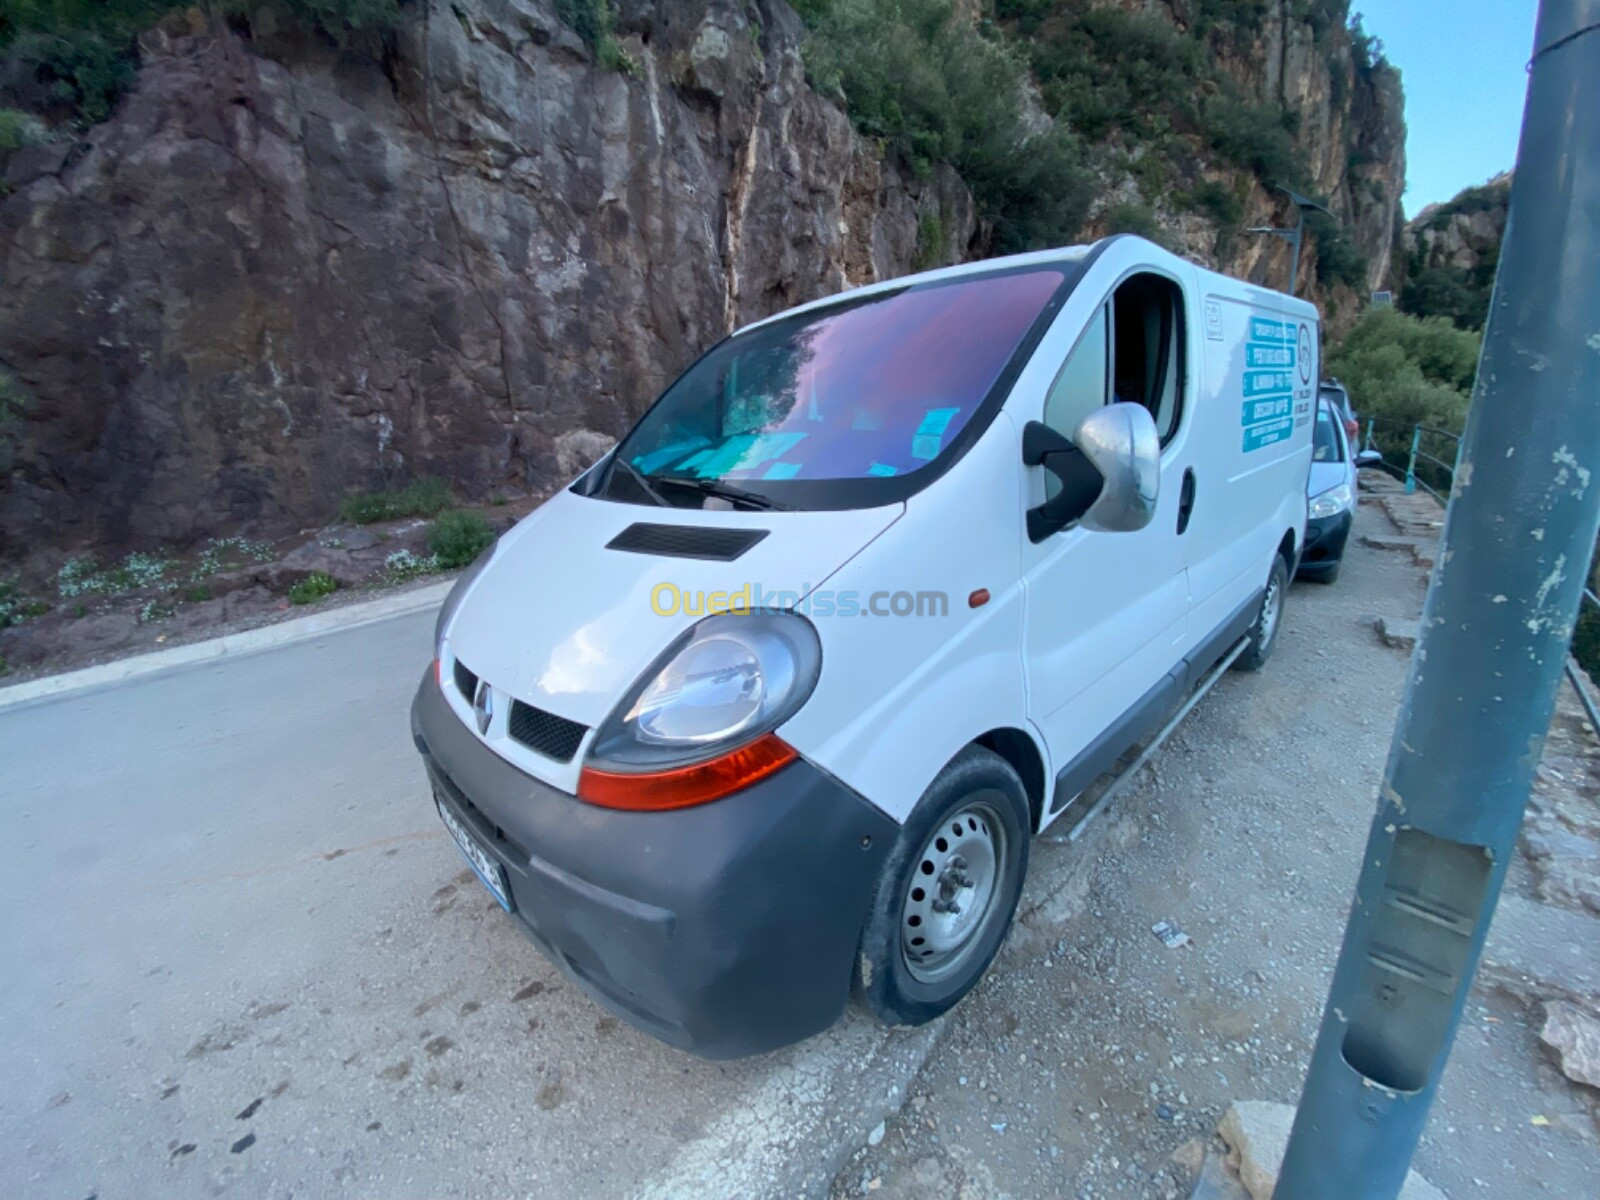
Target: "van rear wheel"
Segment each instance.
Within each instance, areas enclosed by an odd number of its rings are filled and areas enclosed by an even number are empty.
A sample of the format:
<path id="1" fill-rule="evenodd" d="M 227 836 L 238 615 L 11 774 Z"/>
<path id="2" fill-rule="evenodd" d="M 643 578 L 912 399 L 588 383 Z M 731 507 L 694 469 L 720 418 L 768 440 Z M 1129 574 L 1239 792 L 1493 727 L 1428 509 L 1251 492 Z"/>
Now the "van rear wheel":
<path id="1" fill-rule="evenodd" d="M 1289 584 L 1288 569 L 1281 556 L 1275 556 L 1256 619 L 1249 629 L 1250 644 L 1234 663 L 1237 668 L 1244 671 L 1257 671 L 1267 662 L 1276 643 Z"/>
<path id="2" fill-rule="evenodd" d="M 973 745 L 956 756 L 933 781 L 906 822 L 879 878 L 861 940 L 855 969 L 855 992 L 864 1007 L 888 1024 L 921 1025 L 948 1011 L 982 978 L 1009 930 L 1026 872 L 1031 814 L 1023 784 L 1012 766 L 994 752 Z"/>

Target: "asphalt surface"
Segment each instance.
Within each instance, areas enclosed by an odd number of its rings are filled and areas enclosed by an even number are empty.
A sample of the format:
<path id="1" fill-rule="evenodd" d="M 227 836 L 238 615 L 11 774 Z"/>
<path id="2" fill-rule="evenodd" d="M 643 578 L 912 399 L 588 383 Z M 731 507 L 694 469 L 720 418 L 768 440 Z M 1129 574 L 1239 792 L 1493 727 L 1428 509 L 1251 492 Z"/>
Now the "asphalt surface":
<path id="1" fill-rule="evenodd" d="M 409 736 L 407 706 L 430 651 L 431 611 L 0 712 L 0 1051 L 0 1196 L 21 1198 L 422 1196 L 700 1194 L 711 1179 L 743 1195 L 823 1189 L 842 1157 L 894 1106 L 926 1053 L 933 1031 L 890 1034 L 858 1018 L 789 1052 L 731 1064 L 708 1064 L 661 1045 L 607 1015 L 559 977 L 490 899 L 438 825 Z"/>
<path id="2" fill-rule="evenodd" d="M 705 1064 L 632 1031 L 565 984 L 502 915 L 438 827 L 410 741 L 405 711 L 429 650 L 430 612 L 0 710 L 0 1096 L 0 1197 L 131 1197 L 752 1196 L 1173 1197 L 1186 1194 L 1168 1156 L 1187 1139 L 1206 1136 L 1232 1099 L 1295 1100 L 1343 923 L 1407 662 L 1373 635 L 1374 616 L 1414 616 L 1425 581 L 1409 560 L 1353 541 L 1345 576 L 1331 587 L 1295 586 L 1274 660 L 1258 676 L 1229 675 L 1080 844 L 1036 844 L 1023 918 L 986 982 L 939 1027 L 890 1034 L 858 1018 L 791 1051 L 739 1063 Z M 1581 1104 L 1540 1055 L 1530 1013 L 1498 993 L 1475 996 L 1417 1165 L 1452 1197 L 1591 1196 L 1599 1140 Z M 1188 932 L 1191 944 L 1168 950 L 1149 930 L 1164 919 Z"/>

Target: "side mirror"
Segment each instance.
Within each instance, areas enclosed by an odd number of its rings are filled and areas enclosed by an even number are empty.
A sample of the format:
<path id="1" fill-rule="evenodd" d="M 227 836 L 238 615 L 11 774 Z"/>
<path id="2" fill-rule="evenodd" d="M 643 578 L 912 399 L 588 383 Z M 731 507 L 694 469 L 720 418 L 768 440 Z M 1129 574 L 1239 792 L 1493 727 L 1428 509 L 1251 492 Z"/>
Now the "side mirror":
<path id="1" fill-rule="evenodd" d="M 1035 544 L 1075 522 L 1088 529 L 1105 532 L 1132 532 L 1147 526 L 1155 512 L 1159 486 L 1159 440 L 1149 411 L 1137 404 L 1117 403 L 1091 411 L 1080 423 L 1071 442 L 1041 422 L 1029 422 L 1023 433 L 1024 464 L 1043 466 L 1058 478 L 1061 486 L 1056 496 L 1028 513 L 1028 534 Z"/>
<path id="2" fill-rule="evenodd" d="M 1384 460 L 1380 451 L 1373 449 L 1358 451 L 1355 457 L 1355 464 L 1357 468 L 1382 466 Z"/>
<path id="3" fill-rule="evenodd" d="M 1105 480 L 1101 493 L 1080 521 L 1084 528 L 1104 532 L 1132 532 L 1144 528 L 1153 518 L 1157 505 L 1160 476 L 1160 444 L 1153 418 L 1141 404 L 1115 403 L 1089 413 L 1080 424 L 1073 440 Z"/>

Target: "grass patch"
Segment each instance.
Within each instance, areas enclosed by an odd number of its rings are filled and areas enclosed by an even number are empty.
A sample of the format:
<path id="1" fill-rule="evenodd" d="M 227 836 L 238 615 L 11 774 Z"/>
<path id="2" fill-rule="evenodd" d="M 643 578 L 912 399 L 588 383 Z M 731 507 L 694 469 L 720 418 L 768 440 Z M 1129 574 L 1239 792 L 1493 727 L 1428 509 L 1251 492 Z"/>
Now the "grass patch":
<path id="1" fill-rule="evenodd" d="M 291 587 L 288 594 L 292 604 L 299 605 L 313 604 L 332 594 L 338 590 L 338 582 L 325 572 L 314 572 Z"/>
<path id="2" fill-rule="evenodd" d="M 62 599 L 93 595 L 110 597 L 152 588 L 168 591 L 175 590 L 177 585 L 166 577 L 173 564 L 171 560 L 140 552 L 132 552 L 118 565 L 103 567 L 94 555 L 82 555 L 69 559 L 57 572 L 57 590 Z"/>
<path id="3" fill-rule="evenodd" d="M 351 493 L 341 502 L 341 516 L 345 522 L 361 525 L 410 517 L 435 517 L 450 506 L 452 499 L 449 489 L 441 479 L 426 477 L 399 489 Z"/>
<path id="4" fill-rule="evenodd" d="M 488 521 L 477 513 L 458 510 L 443 514 L 433 524 L 428 533 L 428 547 L 439 568 L 449 570 L 467 566 L 494 543 L 495 535 Z"/>
<path id="5" fill-rule="evenodd" d="M 49 605 L 23 595 L 16 579 L 0 580 L 0 629 L 20 624 L 29 619 L 43 615 L 51 610 Z"/>
<path id="6" fill-rule="evenodd" d="M 250 564 L 268 561 L 273 557 L 273 548 L 266 543 L 253 541 L 241 537 L 211 538 L 200 555 L 190 574 L 190 582 L 196 583 L 224 571 L 235 570 Z"/>
<path id="7" fill-rule="evenodd" d="M 386 557 L 384 571 L 386 581 L 392 584 L 399 584 L 426 575 L 438 572 L 441 568 L 437 557 L 433 555 L 419 556 L 408 550 L 402 549 L 392 553 Z"/>
<path id="8" fill-rule="evenodd" d="M 158 598 L 151 598 L 142 606 L 137 616 L 139 624 L 169 619 L 175 614 L 175 610 L 171 604 Z"/>

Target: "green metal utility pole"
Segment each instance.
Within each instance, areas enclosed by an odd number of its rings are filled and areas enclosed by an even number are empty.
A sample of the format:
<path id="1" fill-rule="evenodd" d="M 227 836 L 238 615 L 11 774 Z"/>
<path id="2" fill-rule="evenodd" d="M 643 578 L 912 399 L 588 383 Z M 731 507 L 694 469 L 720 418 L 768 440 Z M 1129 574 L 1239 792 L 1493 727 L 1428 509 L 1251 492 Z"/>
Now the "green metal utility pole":
<path id="1" fill-rule="evenodd" d="M 1480 366 L 1439 556 L 1338 964 L 1274 1200 L 1393 1200 L 1401 1189 L 1453 1043 L 1516 840 L 1552 712 L 1600 520 L 1600 0 L 1542 0 L 1508 226 Z M 1495 1180 L 1495 1195 L 1523 1194 L 1526 1180 Z"/>

